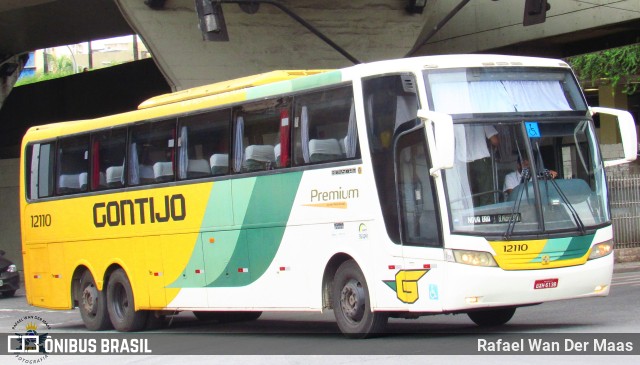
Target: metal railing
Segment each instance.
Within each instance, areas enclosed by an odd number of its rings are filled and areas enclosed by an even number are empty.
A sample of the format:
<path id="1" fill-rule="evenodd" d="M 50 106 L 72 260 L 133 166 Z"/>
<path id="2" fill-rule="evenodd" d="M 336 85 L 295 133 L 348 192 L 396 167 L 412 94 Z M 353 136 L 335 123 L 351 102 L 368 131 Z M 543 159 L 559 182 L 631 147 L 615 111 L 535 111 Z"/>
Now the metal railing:
<path id="1" fill-rule="evenodd" d="M 609 189 L 609 195 L 613 225 L 613 235 L 616 248 L 633 248 L 640 247 L 640 174 L 631 175 L 627 174 L 612 174 L 607 177 Z"/>

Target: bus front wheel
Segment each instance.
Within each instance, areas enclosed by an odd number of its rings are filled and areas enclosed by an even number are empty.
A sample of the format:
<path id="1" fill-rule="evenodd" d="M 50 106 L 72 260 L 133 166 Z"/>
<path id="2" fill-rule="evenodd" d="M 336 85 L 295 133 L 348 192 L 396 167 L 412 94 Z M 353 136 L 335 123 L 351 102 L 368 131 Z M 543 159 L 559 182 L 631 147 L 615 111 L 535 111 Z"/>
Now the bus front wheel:
<path id="1" fill-rule="evenodd" d="M 105 292 L 97 289 L 94 279 L 91 273 L 87 270 L 82 275 L 80 279 L 79 296 L 78 301 L 79 309 L 83 322 L 88 330 L 97 331 L 106 330 L 112 328 L 109 318 L 107 308 Z"/>
<path id="2" fill-rule="evenodd" d="M 116 330 L 126 332 L 142 330 L 145 327 L 148 314 L 148 311 L 135 311 L 133 292 L 130 283 L 126 274 L 122 269 L 118 269 L 110 275 L 107 287 L 107 306 L 111 322 Z"/>
<path id="3" fill-rule="evenodd" d="M 334 279 L 332 289 L 332 304 L 337 323 L 340 329 L 345 336 L 352 338 L 366 338 L 383 332 L 388 319 L 387 313 L 375 312 L 371 312 L 370 300 L 368 288 L 364 275 L 357 264 L 352 259 L 341 264 L 337 270 Z"/>
<path id="4" fill-rule="evenodd" d="M 488 327 L 499 326 L 504 324 L 508 322 L 513 316 L 517 308 L 502 308 L 500 309 L 493 309 L 489 310 L 477 311 L 467 313 L 470 319 L 479 326 L 484 327 Z"/>

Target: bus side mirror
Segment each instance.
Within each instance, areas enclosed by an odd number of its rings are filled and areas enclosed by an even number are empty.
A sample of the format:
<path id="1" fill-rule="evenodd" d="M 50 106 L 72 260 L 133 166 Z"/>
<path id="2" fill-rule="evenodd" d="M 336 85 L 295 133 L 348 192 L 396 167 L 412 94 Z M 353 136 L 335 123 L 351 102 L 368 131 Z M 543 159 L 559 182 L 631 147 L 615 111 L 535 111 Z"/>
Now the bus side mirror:
<path id="1" fill-rule="evenodd" d="M 622 141 L 624 154 L 624 158 L 620 159 L 604 161 L 604 165 L 605 167 L 617 165 L 634 161 L 637 157 L 638 149 L 638 144 L 635 124 L 632 116 L 629 112 L 621 110 L 601 107 L 591 107 L 590 109 L 592 117 L 596 113 L 612 115 L 617 117 L 619 129 Z"/>
<path id="2" fill-rule="evenodd" d="M 454 164 L 454 144 L 455 146 L 453 122 L 451 115 L 443 113 L 435 112 L 423 109 L 419 109 L 417 115 L 425 124 L 425 130 L 428 143 L 432 151 L 436 151 L 432 155 L 432 160 L 433 166 L 430 170 L 430 175 L 436 175 L 440 169 L 445 169 L 452 168 Z"/>

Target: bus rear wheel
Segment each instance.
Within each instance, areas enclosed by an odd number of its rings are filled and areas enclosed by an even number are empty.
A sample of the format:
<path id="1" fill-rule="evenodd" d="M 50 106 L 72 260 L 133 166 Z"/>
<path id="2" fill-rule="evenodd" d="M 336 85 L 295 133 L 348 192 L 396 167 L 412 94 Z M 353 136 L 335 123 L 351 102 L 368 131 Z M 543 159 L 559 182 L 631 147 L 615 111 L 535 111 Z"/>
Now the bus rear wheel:
<path id="1" fill-rule="evenodd" d="M 364 275 L 357 264 L 352 259 L 341 264 L 337 270 L 333 281 L 332 292 L 332 304 L 335 316 L 338 326 L 343 334 L 350 338 L 367 338 L 382 333 L 387 323 L 388 317 L 388 313 L 376 312 L 371 312 L 370 300 L 368 288 Z"/>
<path id="2" fill-rule="evenodd" d="M 239 311 L 235 312 L 213 311 L 193 311 L 196 318 L 202 321 L 216 321 L 220 323 L 240 322 L 257 320 L 261 316 L 262 312 L 258 311 Z"/>
<path id="3" fill-rule="evenodd" d="M 122 269 L 117 269 L 110 276 L 107 287 L 107 306 L 111 322 L 116 330 L 126 332 L 142 330 L 146 324 L 148 313 L 147 311 L 135 311 L 133 292 L 130 283 L 126 274 Z"/>
<path id="4" fill-rule="evenodd" d="M 105 292 L 97 289 L 94 279 L 91 273 L 87 270 L 82 275 L 80 279 L 79 290 L 79 298 L 77 298 L 81 317 L 86 328 L 92 331 L 100 331 L 112 328 L 107 309 L 106 297 Z"/>
<path id="5" fill-rule="evenodd" d="M 513 316 L 517 308 L 502 308 L 500 309 L 493 309 L 489 310 L 477 311 L 467 313 L 470 319 L 479 326 L 484 327 L 488 327 L 499 326 L 504 324 L 508 322 Z"/>

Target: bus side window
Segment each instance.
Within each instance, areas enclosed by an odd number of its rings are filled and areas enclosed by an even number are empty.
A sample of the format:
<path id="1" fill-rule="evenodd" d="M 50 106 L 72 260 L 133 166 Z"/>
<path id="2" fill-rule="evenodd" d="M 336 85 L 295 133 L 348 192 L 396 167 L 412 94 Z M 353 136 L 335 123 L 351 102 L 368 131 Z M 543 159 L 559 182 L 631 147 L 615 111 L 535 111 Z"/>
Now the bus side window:
<path id="1" fill-rule="evenodd" d="M 91 185 L 93 190 L 100 190 L 110 188 L 119 188 L 124 186 L 125 157 L 126 155 L 126 128 L 114 129 L 100 132 L 92 134 L 92 154 Z"/>
<path id="2" fill-rule="evenodd" d="M 229 166 L 230 114 L 230 109 L 215 111 L 182 117 L 179 121 L 178 136 L 178 179 L 182 180 L 228 174 Z"/>
<path id="3" fill-rule="evenodd" d="M 342 160 L 352 158 L 358 158 L 360 154 L 357 143 L 357 134 L 352 90 L 351 85 L 339 88 L 310 93 L 296 98 L 294 105 L 294 164 L 299 165 Z"/>
<path id="4" fill-rule="evenodd" d="M 69 137 L 60 139 L 58 143 L 56 180 L 57 184 L 56 194 L 63 195 L 87 191 L 88 186 L 89 156 L 89 135 L 81 135 L 79 136 Z"/>
<path id="5" fill-rule="evenodd" d="M 131 135 L 129 149 L 128 179 L 129 185 L 140 185 L 173 181 L 175 177 L 174 168 L 176 160 L 175 151 L 176 140 L 175 125 L 175 120 L 171 119 L 166 121 L 158 122 L 148 122 L 131 128 Z"/>
<path id="6" fill-rule="evenodd" d="M 54 174 L 53 170 L 55 162 L 55 142 L 49 143 L 38 143 L 28 146 L 26 163 L 27 179 L 27 195 L 29 199 L 35 199 L 49 197 L 53 195 L 54 181 Z"/>
<path id="7" fill-rule="evenodd" d="M 289 102 L 287 98 L 282 98 L 247 104 L 236 110 L 234 129 L 234 158 L 233 162 L 234 172 L 248 172 L 269 170 L 284 167 L 288 167 L 289 163 Z"/>

